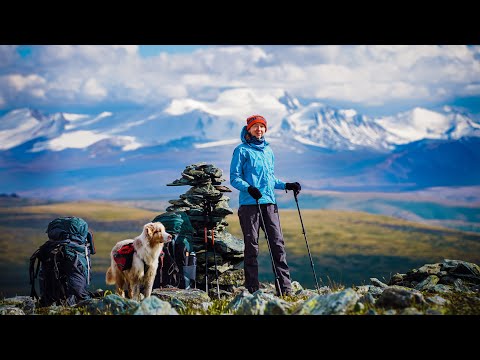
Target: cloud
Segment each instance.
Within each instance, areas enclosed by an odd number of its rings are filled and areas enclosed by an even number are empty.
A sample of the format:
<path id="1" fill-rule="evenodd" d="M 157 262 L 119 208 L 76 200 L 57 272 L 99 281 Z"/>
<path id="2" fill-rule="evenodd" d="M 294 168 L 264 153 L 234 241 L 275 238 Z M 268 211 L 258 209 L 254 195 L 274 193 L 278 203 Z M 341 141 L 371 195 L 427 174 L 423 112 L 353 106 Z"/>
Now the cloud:
<path id="1" fill-rule="evenodd" d="M 461 96 L 480 96 L 480 47 L 459 45 L 383 45 L 259 46 L 211 46 L 188 53 L 170 54 L 163 52 L 156 56 L 141 57 L 138 45 L 71 45 L 33 46 L 29 57 L 19 58 L 14 45 L 0 46 L 0 96 L 3 100 L 2 109 L 49 104 L 90 104 L 94 106 L 106 101 L 111 104 L 138 104 L 152 106 L 173 101 L 170 110 L 180 107 L 201 107 L 198 101 L 206 101 L 219 112 L 237 112 L 241 109 L 240 98 L 254 105 L 244 89 L 251 89 L 252 96 L 272 96 L 285 90 L 299 97 L 326 99 L 373 106 L 379 106 L 398 101 L 425 102 L 446 101 Z M 239 89 L 239 100 L 232 103 L 231 94 L 234 89 Z M 268 100 L 264 108 L 271 106 Z"/>
<path id="2" fill-rule="evenodd" d="M 46 97 L 45 91 L 47 83 L 46 79 L 36 74 L 25 75 L 15 73 L 7 75 L 0 76 L 0 99 L 4 99 L 0 103 L 0 107 L 5 107 L 12 103 L 18 102 L 27 103 L 30 101 L 44 101 Z M 29 106 L 25 104 L 24 106 Z"/>
<path id="3" fill-rule="evenodd" d="M 107 90 L 99 84 L 99 82 L 95 79 L 92 78 L 88 79 L 84 85 L 84 93 L 90 96 L 100 98 L 104 98 L 107 94 Z"/>
<path id="4" fill-rule="evenodd" d="M 9 85 L 15 90 L 19 92 L 29 88 L 33 88 L 37 86 L 40 86 L 46 83 L 45 79 L 40 76 L 34 74 L 25 76 L 18 74 L 11 74 L 13 75 L 8 75 L 4 78 L 7 85 Z"/>
<path id="5" fill-rule="evenodd" d="M 241 120 L 245 119 L 252 114 L 258 113 L 260 108 L 262 115 L 269 119 L 280 119 L 287 114 L 286 108 L 277 99 L 285 94 L 282 90 L 274 89 L 262 89 L 241 88 L 237 89 L 226 90 L 220 94 L 216 100 L 211 102 L 202 102 L 189 99 L 179 99 L 173 100 L 169 107 L 167 107 L 166 112 L 175 115 L 181 114 L 195 110 L 205 111 L 215 115 Z"/>

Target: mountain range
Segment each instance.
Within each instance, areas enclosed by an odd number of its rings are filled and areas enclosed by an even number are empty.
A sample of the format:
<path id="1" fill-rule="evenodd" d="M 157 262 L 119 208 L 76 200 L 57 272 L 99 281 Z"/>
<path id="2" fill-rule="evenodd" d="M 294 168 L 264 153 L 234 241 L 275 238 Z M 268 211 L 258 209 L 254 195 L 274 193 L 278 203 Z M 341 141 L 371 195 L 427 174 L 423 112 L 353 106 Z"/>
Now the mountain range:
<path id="1" fill-rule="evenodd" d="M 245 122 L 243 118 L 224 115 L 197 101 L 175 108 L 171 105 L 161 109 L 109 111 L 93 114 L 69 112 L 45 113 L 36 109 L 24 108 L 12 110 L 0 117 L 0 192 L 30 196 L 72 200 L 89 198 L 120 199 L 158 197 L 178 193 L 179 189 L 165 185 L 180 177 L 185 166 L 201 161 L 214 164 L 223 170 L 227 186 L 230 158 L 235 146 L 240 143 L 240 132 Z M 440 112 L 417 107 L 409 111 L 381 117 L 370 117 L 359 113 L 353 109 L 340 109 L 315 101 L 304 104 L 285 92 L 274 105 L 283 110 L 283 117 L 269 118 L 266 138 L 274 150 L 276 159 L 276 176 L 285 181 L 300 181 L 305 190 L 366 191 L 384 191 L 391 192 L 413 190 L 442 186 L 480 186 L 480 123 L 470 114 L 446 105 Z"/>

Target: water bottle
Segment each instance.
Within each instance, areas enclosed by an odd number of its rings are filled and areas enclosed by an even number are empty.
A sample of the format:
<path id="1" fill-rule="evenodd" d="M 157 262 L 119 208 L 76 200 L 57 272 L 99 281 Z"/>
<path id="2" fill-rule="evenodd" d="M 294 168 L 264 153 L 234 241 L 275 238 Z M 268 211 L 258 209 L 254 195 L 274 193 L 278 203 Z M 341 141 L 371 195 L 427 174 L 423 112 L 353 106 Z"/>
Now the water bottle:
<path id="1" fill-rule="evenodd" d="M 197 262 L 197 260 L 195 252 L 191 252 L 188 258 L 188 266 L 196 266 Z"/>
<path id="2" fill-rule="evenodd" d="M 186 285 L 185 289 L 190 289 L 193 281 L 194 287 L 195 289 L 196 287 L 196 268 L 197 260 L 195 252 L 191 252 L 187 258 L 186 264 L 187 265 L 183 267 L 184 272 L 185 284 Z"/>

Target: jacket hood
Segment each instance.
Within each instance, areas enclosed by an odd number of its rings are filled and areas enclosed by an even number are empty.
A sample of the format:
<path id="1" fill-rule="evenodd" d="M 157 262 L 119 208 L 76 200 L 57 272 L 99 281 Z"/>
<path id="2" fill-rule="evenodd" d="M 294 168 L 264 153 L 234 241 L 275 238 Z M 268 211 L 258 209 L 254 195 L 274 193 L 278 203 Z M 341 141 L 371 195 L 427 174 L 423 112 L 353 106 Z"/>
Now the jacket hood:
<path id="1" fill-rule="evenodd" d="M 247 133 L 248 133 L 247 128 L 248 127 L 244 126 L 241 131 L 240 137 L 242 142 L 245 143 L 247 143 L 247 141 L 245 137 Z"/>

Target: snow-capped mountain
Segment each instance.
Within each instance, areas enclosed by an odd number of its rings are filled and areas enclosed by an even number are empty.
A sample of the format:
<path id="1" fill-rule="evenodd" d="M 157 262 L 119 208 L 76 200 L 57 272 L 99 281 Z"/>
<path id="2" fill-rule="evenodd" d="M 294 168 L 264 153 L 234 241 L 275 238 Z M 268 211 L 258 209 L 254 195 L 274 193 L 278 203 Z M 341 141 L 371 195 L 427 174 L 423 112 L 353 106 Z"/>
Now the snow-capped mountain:
<path id="1" fill-rule="evenodd" d="M 155 193 L 159 186 L 174 181 L 188 164 L 201 161 L 213 163 L 222 168 L 227 179 L 232 150 L 240 141 L 240 132 L 245 123 L 244 118 L 224 113 L 197 101 L 182 103 L 162 109 L 145 109 L 141 111 L 106 111 L 95 114 L 61 113 L 47 114 L 31 109 L 16 109 L 0 117 L 0 188 L 2 192 L 14 192 L 27 195 L 58 197 L 62 196 L 120 198 L 140 196 Z M 440 113 L 418 107 L 410 111 L 379 118 L 365 116 L 352 109 L 339 109 L 317 102 L 302 105 L 295 97 L 285 92 L 276 99 L 269 97 L 268 107 L 281 116 L 268 118 L 268 130 L 266 136 L 274 148 L 276 157 L 276 175 L 287 182 L 301 180 L 306 189 L 369 190 L 398 190 L 432 186 L 480 185 L 480 124 L 470 116 L 455 109 L 445 107 Z M 161 191 L 175 191 L 169 188 Z"/>
<path id="2" fill-rule="evenodd" d="M 233 143 L 239 139 L 240 130 L 244 125 L 244 121 L 227 116 L 214 115 L 203 110 L 195 109 L 182 113 L 178 111 L 174 114 L 161 109 L 112 113 L 107 111 L 95 115 L 64 113 L 58 113 L 50 115 L 42 114 L 38 110 L 19 109 L 10 112 L 0 118 L 0 150 L 7 150 L 38 138 L 30 151 L 59 151 L 69 148 L 85 149 L 99 142 L 120 146 L 123 151 L 129 151 L 144 147 L 155 146 L 186 138 L 195 138 L 199 140 L 196 147 L 219 146 Z M 480 125 L 466 115 L 446 107 L 442 113 L 420 108 L 386 117 L 372 118 L 358 113 L 353 109 L 337 109 L 316 101 L 304 106 L 295 98 L 286 92 L 278 100 L 279 106 L 284 106 L 286 115 L 281 119 L 268 119 L 268 138 L 288 138 L 289 142 L 295 142 L 337 151 L 367 149 L 385 151 L 391 151 L 397 146 L 424 139 L 458 139 L 462 137 L 480 136 Z"/>
<path id="3" fill-rule="evenodd" d="M 444 108 L 445 113 L 440 113 L 417 107 L 410 111 L 401 113 L 396 115 L 377 119 L 375 121 L 388 131 L 386 140 L 394 144 L 404 144 L 424 139 L 458 139 L 462 137 L 475 136 L 480 136 L 480 124 L 476 123 L 465 115 L 457 112 L 448 107 Z"/>
<path id="4" fill-rule="evenodd" d="M 41 137 L 51 139 L 61 136 L 64 131 L 67 121 L 60 112 L 50 116 L 43 115 L 38 110 L 18 109 L 10 112 L 0 118 L 0 150 L 6 150 L 20 145 L 30 140 Z"/>
<path id="5" fill-rule="evenodd" d="M 480 125 L 464 114 L 459 113 L 450 108 L 446 108 L 444 113 L 436 112 L 421 108 L 416 108 L 410 111 L 386 117 L 372 118 L 359 114 L 353 109 L 336 109 L 327 105 L 314 102 L 290 114 L 283 119 L 280 130 L 271 135 L 279 137 L 290 137 L 303 144 L 321 147 L 334 150 L 349 150 L 370 149 L 384 151 L 391 151 L 397 146 L 424 139 L 459 139 L 463 137 L 480 137 Z"/>
<path id="6" fill-rule="evenodd" d="M 301 107 L 299 100 L 286 91 L 283 96 L 279 98 L 279 102 L 283 104 L 289 113 L 293 113 Z"/>
<path id="7" fill-rule="evenodd" d="M 37 110 L 25 109 L 19 109 L 8 113 L 0 119 L 0 150 L 7 150 L 36 139 L 30 151 L 36 152 L 43 151 L 60 151 L 70 148 L 85 149 L 97 143 L 103 144 L 108 143 L 114 146 L 120 146 L 123 151 L 130 151 L 138 148 L 158 145 L 184 138 L 194 137 L 208 141 L 220 140 L 233 134 L 239 134 L 242 124 L 231 119 L 215 116 L 196 110 L 187 114 L 171 115 L 157 111 L 133 113 L 129 112 L 116 114 L 109 112 L 104 112 L 98 115 L 72 114 L 66 114 L 58 113 L 50 115 L 40 114 Z"/>
<path id="8" fill-rule="evenodd" d="M 378 150 L 392 148 L 393 142 L 389 142 L 385 141 L 386 135 L 388 131 L 373 120 L 359 114 L 355 110 L 349 109 L 337 109 L 318 103 L 313 103 L 291 114 L 284 119 L 281 126 L 281 130 L 274 135 L 285 137 L 286 136 L 290 137 L 303 144 L 321 147 L 336 150 L 352 150 L 364 147 Z"/>

